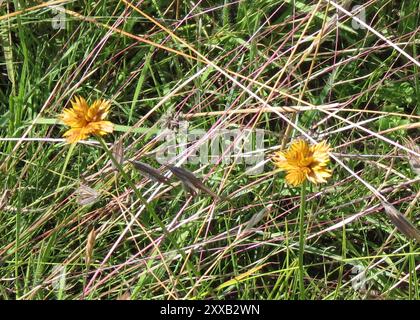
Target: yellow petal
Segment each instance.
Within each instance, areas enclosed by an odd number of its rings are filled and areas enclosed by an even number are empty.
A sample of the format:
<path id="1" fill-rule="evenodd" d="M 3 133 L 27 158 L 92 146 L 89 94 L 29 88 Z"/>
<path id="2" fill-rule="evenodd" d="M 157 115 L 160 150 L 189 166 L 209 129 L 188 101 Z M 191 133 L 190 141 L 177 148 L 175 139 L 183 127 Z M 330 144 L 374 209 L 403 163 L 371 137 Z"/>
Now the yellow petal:
<path id="1" fill-rule="evenodd" d="M 72 108 L 64 109 L 62 113 L 59 117 L 63 122 L 63 123 L 72 128 L 63 135 L 69 143 L 74 143 L 83 139 L 85 139 L 91 135 L 104 135 L 113 132 L 114 126 L 110 121 L 105 121 L 110 109 L 110 102 L 106 100 L 97 100 L 89 107 L 85 99 L 81 97 L 76 96 L 72 102 L 71 100 Z"/>
<path id="2" fill-rule="evenodd" d="M 105 100 L 96 100 L 89 109 L 87 113 L 86 119 L 89 121 L 100 121 L 106 118 L 108 114 L 110 106 L 110 105 L 109 101 Z"/>
<path id="3" fill-rule="evenodd" d="M 76 96 L 74 101 L 71 102 L 73 109 L 78 115 L 78 116 L 83 117 L 87 112 L 89 108 L 87 103 L 85 99 L 84 98 L 79 96 L 79 97 Z"/>
<path id="4" fill-rule="evenodd" d="M 317 167 L 315 167 L 307 177 L 309 181 L 310 181 L 315 184 L 319 183 L 323 183 L 327 182 L 327 178 L 331 177 L 331 170 L 321 166 Z"/>
<path id="5" fill-rule="evenodd" d="M 68 143 L 75 143 L 88 137 L 87 133 L 86 132 L 83 128 L 72 128 L 65 132 L 63 135 L 66 139 Z"/>
<path id="6" fill-rule="evenodd" d="M 298 139 L 292 143 L 287 151 L 276 152 L 272 159 L 273 161 L 280 171 L 287 171 L 286 182 L 291 185 L 296 186 L 300 185 L 307 179 L 313 183 L 324 183 L 331 175 L 331 171 L 327 167 L 329 160 L 329 155 L 328 153 L 330 149 L 329 145 L 324 141 L 312 146 L 310 146 L 304 139 Z"/>
<path id="7" fill-rule="evenodd" d="M 315 145 L 311 146 L 310 150 L 313 154 L 313 157 L 316 162 L 323 164 L 327 164 L 329 161 L 329 157 L 328 153 L 330 150 L 330 148 L 328 144 L 324 141 L 321 142 Z"/>
<path id="8" fill-rule="evenodd" d="M 305 181 L 306 177 L 306 172 L 303 170 L 297 169 L 293 169 L 295 170 L 290 170 L 286 176 L 286 182 L 291 185 L 293 186 L 297 186 L 302 184 Z"/>
<path id="9" fill-rule="evenodd" d="M 275 164 L 281 171 L 285 171 L 289 170 L 294 169 L 294 166 L 290 165 L 285 156 L 284 152 L 279 151 L 279 152 L 274 153 L 274 155 L 272 159 Z"/>
<path id="10" fill-rule="evenodd" d="M 293 152 L 295 152 L 304 156 L 308 155 L 310 150 L 309 146 L 305 140 L 301 139 L 299 139 L 292 143 L 289 150 Z"/>
<path id="11" fill-rule="evenodd" d="M 112 133 L 114 129 L 114 124 L 112 122 L 108 121 L 100 121 L 100 127 L 102 132 L 107 133 Z"/>

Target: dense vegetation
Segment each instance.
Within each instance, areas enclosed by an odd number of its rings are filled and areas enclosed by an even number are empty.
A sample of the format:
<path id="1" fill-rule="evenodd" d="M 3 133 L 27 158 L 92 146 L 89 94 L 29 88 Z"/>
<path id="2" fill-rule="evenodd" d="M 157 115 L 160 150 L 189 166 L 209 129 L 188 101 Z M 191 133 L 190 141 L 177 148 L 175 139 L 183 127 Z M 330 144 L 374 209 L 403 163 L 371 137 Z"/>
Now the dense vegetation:
<path id="1" fill-rule="evenodd" d="M 419 299 L 419 244 L 396 229 L 378 198 L 379 193 L 416 227 L 420 225 L 419 205 L 420 186 L 415 164 L 420 154 L 416 142 L 420 122 L 419 39 L 420 3 L 416 1 L 302 1 L 294 0 L 182 1 L 178 0 L 118 1 L 28 1 L 1 1 L 0 104 L 0 299 L 297 299 L 302 296 L 299 287 L 299 211 L 302 189 L 285 184 L 285 173 L 277 171 L 271 155 L 299 137 L 330 143 L 332 177 L 325 184 L 306 184 L 304 268 L 305 298 L 310 299 Z M 169 176 L 169 170 L 157 158 L 158 153 L 175 160 L 193 173 L 211 190 L 227 199 L 218 200 L 205 192 L 194 195 L 186 193 L 179 180 L 172 176 L 170 186 L 155 181 L 126 161 L 121 163 L 122 173 L 95 136 L 71 146 L 61 138 L 67 128 L 56 119 L 65 107 L 70 107 L 75 96 L 84 96 L 90 104 L 99 98 L 111 101 L 109 120 L 116 125 L 113 133 L 102 137 L 111 151 L 115 141 L 122 143 L 124 158 L 143 162 Z M 228 152 L 242 148 L 243 140 L 226 137 L 216 149 L 224 151 L 207 160 L 185 161 L 185 156 L 217 136 L 219 132 L 249 132 L 251 150 L 242 158 Z M 187 127 L 203 134 L 194 141 L 176 140 L 176 149 L 164 150 L 163 132 L 179 132 Z"/>

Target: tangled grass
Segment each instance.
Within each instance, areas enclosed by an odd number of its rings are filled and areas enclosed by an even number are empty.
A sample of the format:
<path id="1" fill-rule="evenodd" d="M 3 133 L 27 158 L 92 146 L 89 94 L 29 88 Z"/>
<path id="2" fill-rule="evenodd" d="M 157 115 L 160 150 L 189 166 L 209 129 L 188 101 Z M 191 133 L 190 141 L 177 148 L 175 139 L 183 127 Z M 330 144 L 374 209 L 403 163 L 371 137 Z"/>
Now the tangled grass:
<path id="1" fill-rule="evenodd" d="M 413 1 L 300 1 L 296 0 L 178 1 L 104 1 L 1 1 L 0 26 L 1 41 L 0 142 L 0 299 L 297 299 L 302 296 L 301 275 L 306 299 L 419 299 L 419 244 L 397 228 L 390 212 L 407 218 L 415 233 L 420 224 L 418 200 L 420 196 L 418 130 L 420 125 L 419 38 L 420 3 Z M 324 185 L 306 184 L 304 196 L 304 247 L 300 246 L 299 208 L 302 203 L 301 189 L 285 184 L 285 174 L 278 171 L 271 160 L 273 153 L 287 148 L 294 139 L 329 143 L 332 175 Z M 113 134 L 69 144 L 61 137 L 66 129 L 56 118 L 76 96 L 84 96 L 89 103 L 102 98 L 113 104 L 108 118 L 115 125 Z M 207 161 L 191 161 L 191 156 L 220 133 L 239 131 L 250 133 L 252 150 L 237 158 L 232 150 L 241 149 L 246 140 L 226 138 L 223 142 L 224 149 Z M 165 149 L 163 133 L 185 129 L 203 132 L 195 141 L 176 140 L 176 147 Z M 187 169 L 199 180 L 193 184 L 185 171 L 177 176 L 157 159 L 157 154 L 170 155 L 171 164 Z M 142 171 L 134 167 L 135 160 L 150 166 Z"/>

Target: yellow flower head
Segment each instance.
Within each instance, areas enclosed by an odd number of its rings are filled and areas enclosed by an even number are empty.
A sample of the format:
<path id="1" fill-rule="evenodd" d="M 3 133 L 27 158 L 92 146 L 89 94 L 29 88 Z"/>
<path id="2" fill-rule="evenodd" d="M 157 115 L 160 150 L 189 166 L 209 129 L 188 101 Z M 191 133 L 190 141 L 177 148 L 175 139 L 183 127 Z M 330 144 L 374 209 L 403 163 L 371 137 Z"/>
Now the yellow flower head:
<path id="1" fill-rule="evenodd" d="M 66 139 L 68 143 L 75 143 L 92 135 L 105 135 L 113 132 L 114 126 L 110 121 L 105 121 L 110 109 L 110 102 L 106 100 L 97 100 L 89 107 L 85 99 L 81 97 L 75 97 L 74 101 L 72 101 L 72 108 L 64 109 L 60 117 L 64 124 L 72 128 L 67 131 L 63 135 Z"/>
<path id="2" fill-rule="evenodd" d="M 331 170 L 327 169 L 327 165 L 329 161 L 329 157 L 328 153 L 330 149 L 329 145 L 324 141 L 321 142 L 315 145 L 309 146 L 305 140 L 295 140 L 287 151 L 279 151 L 274 154 L 273 160 L 275 164 L 281 171 L 287 171 L 286 182 L 291 185 L 297 186 L 303 183 L 307 179 L 313 183 L 324 183 L 331 175 Z"/>

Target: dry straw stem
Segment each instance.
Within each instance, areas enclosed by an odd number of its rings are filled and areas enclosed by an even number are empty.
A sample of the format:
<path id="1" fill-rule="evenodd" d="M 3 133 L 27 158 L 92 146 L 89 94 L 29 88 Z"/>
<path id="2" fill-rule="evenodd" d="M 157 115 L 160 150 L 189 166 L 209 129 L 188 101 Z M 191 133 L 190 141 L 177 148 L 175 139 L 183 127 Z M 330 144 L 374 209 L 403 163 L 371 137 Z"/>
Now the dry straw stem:
<path id="1" fill-rule="evenodd" d="M 84 16 L 76 12 L 66 9 L 58 7 L 57 10 L 58 10 L 84 21 L 89 22 L 102 27 L 111 31 L 128 37 L 137 41 L 145 43 L 160 49 L 165 50 L 195 61 L 206 64 L 207 66 L 197 73 L 194 77 L 199 75 L 209 67 L 213 67 L 220 72 L 225 75 L 231 80 L 236 83 L 238 82 L 229 75 L 229 74 L 257 85 L 283 95 L 297 102 L 308 105 L 315 108 L 306 102 L 286 92 L 269 86 L 256 80 L 247 77 L 239 73 L 227 69 L 223 70 L 219 67 L 203 56 L 186 42 L 179 38 L 169 30 L 153 19 L 131 4 L 124 1 L 123 2 L 135 10 L 164 30 L 175 39 L 181 41 L 188 49 L 197 54 L 198 58 L 185 53 L 146 39 L 136 35 L 127 32 L 118 28 L 101 23 L 92 18 Z M 156 105 L 148 114 L 143 117 L 144 120 L 147 116 L 157 109 Z M 185 85 L 180 85 L 172 94 L 180 90 Z M 186 83 L 187 83 L 194 79 L 189 79 Z M 161 102 L 163 102 L 167 100 L 164 98 Z"/>
<path id="2" fill-rule="evenodd" d="M 252 108 L 233 110 L 212 111 L 208 112 L 199 112 L 191 114 L 185 114 L 182 116 L 186 119 L 198 117 L 237 114 L 264 113 L 274 113 L 278 112 L 283 113 L 296 113 L 305 111 L 318 110 L 330 110 L 346 112 L 355 112 L 377 114 L 390 116 L 391 115 L 413 119 L 420 119 L 420 116 L 406 114 L 394 112 L 389 112 L 374 110 L 365 110 L 346 108 L 341 108 L 342 104 L 338 103 L 327 104 L 329 105 L 299 106 L 292 106 L 272 107 Z M 419 124 L 413 124 L 417 127 Z"/>
<path id="3" fill-rule="evenodd" d="M 57 10 L 63 12 L 79 19 L 83 21 L 89 22 L 102 27 L 111 31 L 128 37 L 136 40 L 143 43 L 174 53 L 181 56 L 201 62 L 205 62 L 204 61 L 195 57 L 178 50 L 170 48 L 160 44 L 141 37 L 130 33 L 116 27 L 105 24 L 99 22 L 95 19 L 90 17 L 83 16 L 83 15 L 68 9 L 57 7 Z M 33 8 L 30 8 L 25 10 L 28 11 Z M 7 16 L 2 16 L 4 17 L 0 17 L 0 22 L 2 18 Z"/>
<path id="4" fill-rule="evenodd" d="M 166 32 L 175 39 L 180 42 L 193 52 L 209 66 L 210 66 L 225 76 L 243 90 L 260 102 L 266 107 L 272 110 L 277 114 L 285 121 L 301 133 L 312 142 L 317 142 L 302 129 L 295 125 L 294 122 L 281 113 L 273 109 L 271 105 L 256 94 L 247 88 L 239 81 L 230 75 L 228 70 L 223 69 L 204 56 L 185 41 L 177 36 L 171 31 L 136 7 L 134 5 L 123 0 L 123 2 L 150 21 Z M 388 143 L 413 154 L 417 154 L 415 152 L 385 137 L 381 136 L 374 132 L 366 128 L 337 115 L 336 112 L 332 113 L 325 109 L 319 109 L 323 112 L 340 120 L 353 125 L 359 129 L 368 133 Z M 301 99 L 285 93 L 286 92 L 281 92 L 281 94 L 306 105 L 311 105 Z M 242 78 L 242 75 L 236 74 Z M 398 48 L 400 52 L 403 50 Z M 344 164 L 340 163 L 345 168 Z M 410 57 L 412 61 L 414 59 Z"/>
<path id="5" fill-rule="evenodd" d="M 215 116 L 222 115 L 239 114 L 262 113 L 270 113 L 275 111 L 285 113 L 294 113 L 311 110 L 328 109 L 335 109 L 341 104 L 335 103 L 330 105 L 308 106 L 293 106 L 273 107 L 269 108 L 265 107 L 259 108 L 252 108 L 233 110 L 229 110 L 206 112 L 200 112 L 192 114 L 187 114 L 183 117 L 187 119 L 190 118 L 206 116 Z"/>
<path id="6" fill-rule="evenodd" d="M 123 0 L 124 3 L 164 30 L 175 39 L 187 46 L 190 50 L 196 54 L 199 58 L 194 57 L 184 53 L 158 44 L 143 38 L 131 34 L 117 28 L 106 25 L 98 22 L 94 19 L 86 17 L 70 10 L 62 9 L 61 10 L 80 19 L 99 25 L 115 32 L 119 33 L 137 40 L 154 46 L 180 55 L 198 61 L 203 62 L 219 71 L 255 98 L 279 115 L 290 125 L 294 126 L 293 122 L 288 119 L 279 112 L 275 110 L 259 97 L 245 88 L 243 85 L 229 75 L 229 73 L 239 77 L 244 78 L 243 76 L 230 71 L 231 70 L 223 70 L 205 57 L 177 36 L 154 19 L 149 16 L 127 1 Z M 378 138 L 407 151 L 412 153 L 414 152 L 388 139 L 355 124 L 355 126 L 362 130 L 367 132 Z M 408 55 L 398 47 L 377 32 L 373 33 L 390 43 L 390 45 L 403 54 Z M 308 105 L 308 103 L 284 92 L 279 92 L 283 95 L 301 103 Z M 353 15 L 338 5 L 331 3 L 337 8 L 350 16 Z M 299 128 L 295 128 L 306 136 L 308 135 Z M 343 121 L 348 121 L 334 114 L 334 116 Z M 0 17 L 0 20 L 9 17 L 8 15 Z M 326 110 L 321 110 L 328 114 L 333 115 Z M 251 82 L 259 84 L 256 80 Z M 414 60 L 410 55 L 409 60 Z M 246 80 L 250 81 L 252 79 L 245 78 Z M 361 22 L 363 25 L 367 25 L 365 23 Z M 52 1 L 49 5 L 54 4 Z M 30 8 L 25 11 L 28 11 L 32 8 Z M 370 27 L 368 29 L 372 31 Z"/>
<path id="7" fill-rule="evenodd" d="M 350 17 L 355 21 L 366 28 L 368 30 L 384 41 L 393 48 L 408 59 L 413 63 L 419 67 L 420 67 L 420 63 L 406 52 L 389 40 L 388 39 L 365 22 L 352 13 L 348 11 L 342 6 L 341 6 L 333 1 L 327 0 L 323 0 L 326 1 L 337 9 Z"/>
<path id="8" fill-rule="evenodd" d="M 70 0 L 54 0 L 56 1 L 51 1 L 40 4 L 32 7 L 26 8 L 25 8 L 22 10 L 17 11 L 1 16 L 0 17 L 0 21 L 3 20 L 11 18 L 27 12 L 29 12 L 41 9 L 46 7 L 51 6 L 62 4 L 67 2 Z M 1 5 L 1 0 L 0 3 Z"/>
<path id="9" fill-rule="evenodd" d="M 279 115 L 280 117 L 313 142 L 316 142 L 300 128 L 295 126 L 293 122 L 275 109 L 265 101 L 253 92 L 249 90 L 241 83 L 229 74 L 231 74 L 245 80 L 250 81 L 256 84 L 264 85 L 229 70 L 224 70 L 201 54 L 187 43 L 157 21 L 149 16 L 132 4 L 124 0 L 123 1 L 124 3 L 166 32 L 176 40 L 180 42 L 198 56 L 198 58 L 173 49 L 169 48 L 132 34 L 126 32 L 117 28 L 106 25 L 98 22 L 94 19 L 86 17 L 75 12 L 68 10 L 62 9 L 63 11 L 80 19 L 87 21 L 132 38 L 138 41 L 146 43 L 161 49 L 166 50 L 191 59 L 202 62 L 212 67 L 225 76 L 244 90 L 251 96 L 263 103 L 264 107 L 266 107 Z M 412 153 L 414 152 L 399 144 L 385 137 L 379 135 L 371 131 L 354 123 L 354 126 L 374 136 L 395 146 Z M 314 107 L 307 102 L 293 96 L 284 92 L 279 92 L 280 94 L 300 103 Z M 341 120 L 351 124 L 353 123 L 325 109 L 320 109 L 320 110 Z M 273 87 L 269 89 L 275 90 Z M 147 118 L 147 114 L 144 118 L 143 119 Z M 400 52 L 402 50 L 398 48 Z"/>

